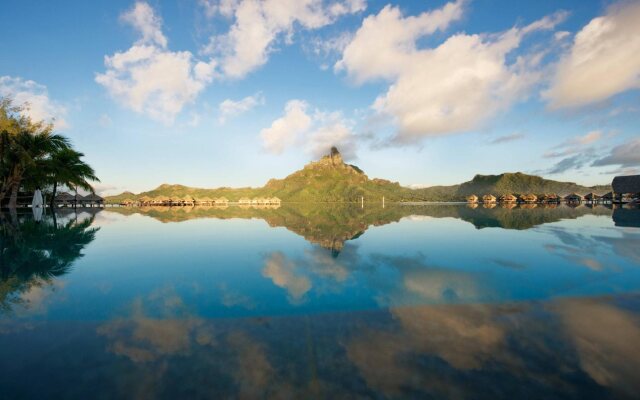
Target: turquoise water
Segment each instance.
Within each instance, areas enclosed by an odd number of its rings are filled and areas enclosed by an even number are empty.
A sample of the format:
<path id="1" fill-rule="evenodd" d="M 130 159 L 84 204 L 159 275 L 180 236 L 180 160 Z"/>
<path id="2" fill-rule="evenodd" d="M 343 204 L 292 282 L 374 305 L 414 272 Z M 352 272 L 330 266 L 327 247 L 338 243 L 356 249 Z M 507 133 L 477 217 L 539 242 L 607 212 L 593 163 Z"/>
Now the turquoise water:
<path id="1" fill-rule="evenodd" d="M 31 214 L 3 215 L 0 305 L 0 398 L 337 398 L 638 398 L 640 374 L 640 210 L 579 207 L 471 209 L 465 205 L 397 206 L 381 208 L 306 205 L 273 209 L 131 208 L 58 212 L 36 221 Z"/>

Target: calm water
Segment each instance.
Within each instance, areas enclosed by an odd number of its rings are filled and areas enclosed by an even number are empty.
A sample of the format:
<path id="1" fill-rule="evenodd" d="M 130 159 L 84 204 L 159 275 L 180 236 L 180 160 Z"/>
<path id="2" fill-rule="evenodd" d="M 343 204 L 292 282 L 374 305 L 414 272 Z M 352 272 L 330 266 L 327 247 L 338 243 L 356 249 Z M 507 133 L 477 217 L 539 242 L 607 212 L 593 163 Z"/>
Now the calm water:
<path id="1" fill-rule="evenodd" d="M 107 398 L 427 398 L 494 399 L 498 398 L 593 399 L 640 398 L 640 210 L 599 207 L 473 208 L 463 205 L 399 206 L 380 208 L 337 206 L 284 206 L 276 209 L 210 208 L 119 208 L 42 216 L 1 214 L 0 271 L 0 398 Z"/>

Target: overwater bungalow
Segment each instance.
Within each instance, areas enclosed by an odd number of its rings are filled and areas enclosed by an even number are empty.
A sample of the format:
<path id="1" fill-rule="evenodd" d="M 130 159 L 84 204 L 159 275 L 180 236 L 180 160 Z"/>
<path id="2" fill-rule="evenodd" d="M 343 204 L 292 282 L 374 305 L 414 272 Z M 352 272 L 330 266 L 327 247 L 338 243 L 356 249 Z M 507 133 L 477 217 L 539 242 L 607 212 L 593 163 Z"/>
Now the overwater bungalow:
<path id="1" fill-rule="evenodd" d="M 538 199 L 540 203 L 549 204 L 555 204 L 560 203 L 561 199 L 560 196 L 554 193 L 549 193 L 551 194 L 544 194 L 539 196 Z"/>
<path id="2" fill-rule="evenodd" d="M 496 203 L 496 197 L 490 194 L 487 194 L 483 196 L 483 203 L 485 204 L 489 204 Z"/>
<path id="3" fill-rule="evenodd" d="M 478 202 L 478 195 L 477 197 L 474 193 L 466 198 L 467 202 L 467 203 L 474 204 Z"/>
<path id="4" fill-rule="evenodd" d="M 506 194 L 501 196 L 500 197 L 499 199 L 500 203 L 513 203 L 517 202 L 517 197 L 511 194 Z"/>
<path id="5" fill-rule="evenodd" d="M 185 195 L 182 199 L 182 204 L 186 206 L 193 206 L 194 204 L 194 198 L 190 195 Z"/>
<path id="6" fill-rule="evenodd" d="M 277 197 L 273 197 L 269 199 L 270 204 L 275 205 L 280 205 L 281 201 L 282 200 Z"/>
<path id="7" fill-rule="evenodd" d="M 586 201 L 589 203 L 596 203 L 599 201 L 600 201 L 601 196 L 598 195 L 592 192 L 584 196 L 585 201 Z"/>
<path id="8" fill-rule="evenodd" d="M 153 199 L 149 196 L 147 196 L 145 195 L 138 199 L 140 204 L 143 205 L 149 205 L 152 203 Z"/>
<path id="9" fill-rule="evenodd" d="M 120 202 L 120 205 L 125 206 L 132 206 L 137 203 L 137 201 L 133 199 L 129 198 L 126 198 Z"/>
<path id="10" fill-rule="evenodd" d="M 100 207 L 104 205 L 104 199 L 94 193 L 91 193 L 86 196 L 83 197 L 83 205 L 86 207 L 93 207 L 95 206 Z"/>
<path id="11" fill-rule="evenodd" d="M 535 203 L 537 200 L 538 199 L 536 195 L 532 194 L 525 194 L 520 196 L 520 202 L 524 203 L 531 204 Z"/>
<path id="12" fill-rule="evenodd" d="M 181 206 L 183 202 L 183 200 L 181 197 L 177 196 L 171 196 L 169 199 L 169 205 L 174 206 Z"/>
<path id="13" fill-rule="evenodd" d="M 230 202 L 229 201 L 226 197 L 222 197 L 214 199 L 213 204 L 216 205 L 226 205 Z"/>
<path id="14" fill-rule="evenodd" d="M 607 193 L 601 197 L 601 201 L 605 204 L 612 204 L 614 200 L 614 196 L 613 192 L 609 192 Z"/>
<path id="15" fill-rule="evenodd" d="M 162 205 L 162 206 L 166 205 L 170 205 L 170 203 L 171 199 L 169 197 L 160 195 L 158 196 L 157 196 L 152 200 L 152 204 L 158 206 Z"/>
<path id="16" fill-rule="evenodd" d="M 196 205 L 202 206 L 209 205 L 213 204 L 214 200 L 210 198 L 205 196 L 206 197 L 202 197 L 196 198 L 194 200 Z"/>
<path id="17" fill-rule="evenodd" d="M 629 176 L 617 176 L 613 179 L 612 183 L 612 187 L 614 195 L 614 202 L 627 203 L 632 201 L 639 196 L 640 192 L 640 175 L 633 175 Z"/>
<path id="18" fill-rule="evenodd" d="M 68 206 L 72 206 L 76 204 L 76 197 L 67 192 L 59 192 L 55 197 L 55 198 L 54 202 L 56 206 L 61 207 Z"/>
<path id="19" fill-rule="evenodd" d="M 238 202 L 241 205 L 250 205 L 252 200 L 246 197 L 243 197 L 239 199 Z"/>
<path id="20" fill-rule="evenodd" d="M 574 204 L 578 204 L 582 202 L 583 200 L 583 196 L 580 195 L 575 193 L 573 193 L 564 197 L 565 202 L 567 203 Z"/>

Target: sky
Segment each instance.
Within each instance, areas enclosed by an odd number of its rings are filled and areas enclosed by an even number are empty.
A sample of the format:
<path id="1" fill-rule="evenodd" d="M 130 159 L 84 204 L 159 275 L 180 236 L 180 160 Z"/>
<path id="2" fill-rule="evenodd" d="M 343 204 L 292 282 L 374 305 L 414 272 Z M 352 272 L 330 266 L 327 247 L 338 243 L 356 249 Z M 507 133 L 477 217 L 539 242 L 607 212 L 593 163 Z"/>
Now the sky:
<path id="1" fill-rule="evenodd" d="M 101 179 L 96 191 L 103 194 L 150 190 L 165 182 L 201 187 L 260 187 L 272 178 L 282 178 L 337 146 L 347 161 L 362 168 L 369 176 L 389 179 L 411 187 L 457 184 L 477 175 L 519 171 L 587 185 L 609 183 L 615 175 L 640 173 L 640 1 L 564 0 L 513 1 L 509 0 L 399 1 L 357 0 L 223 0 L 72 1 L 4 0 L 0 20 L 0 96 L 11 96 L 34 119 L 53 121 L 56 131 L 69 137 Z"/>

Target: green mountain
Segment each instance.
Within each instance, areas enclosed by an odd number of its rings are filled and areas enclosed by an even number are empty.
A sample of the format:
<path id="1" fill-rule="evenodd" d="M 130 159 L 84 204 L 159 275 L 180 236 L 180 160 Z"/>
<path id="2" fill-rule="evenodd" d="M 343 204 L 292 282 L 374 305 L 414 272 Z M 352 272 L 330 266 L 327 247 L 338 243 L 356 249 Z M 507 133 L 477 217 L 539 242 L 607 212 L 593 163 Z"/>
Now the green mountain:
<path id="1" fill-rule="evenodd" d="M 116 203 L 128 199 L 135 200 L 145 196 L 154 198 L 159 196 L 176 197 L 191 196 L 195 198 L 204 197 L 225 197 L 233 202 L 243 197 L 278 197 L 284 202 L 359 202 L 363 196 L 366 201 L 380 201 L 382 197 L 391 202 L 432 201 L 462 201 L 470 194 L 482 195 L 488 193 L 499 195 L 507 193 L 519 194 L 526 193 L 556 193 L 562 195 L 574 192 L 585 194 L 591 191 L 602 194 L 610 190 L 610 185 L 586 187 L 569 182 L 559 182 L 521 173 L 506 173 L 498 175 L 476 175 L 471 181 L 451 186 L 437 186 L 420 189 L 403 188 L 399 183 L 377 178 L 370 179 L 359 167 L 345 163 L 337 149 L 333 148 L 329 154 L 282 179 L 272 179 L 262 188 L 228 188 L 206 189 L 175 185 L 164 184 L 153 190 L 137 194 L 128 192 L 106 198 L 107 202 Z"/>

